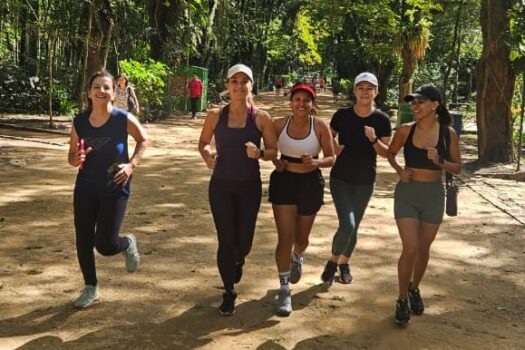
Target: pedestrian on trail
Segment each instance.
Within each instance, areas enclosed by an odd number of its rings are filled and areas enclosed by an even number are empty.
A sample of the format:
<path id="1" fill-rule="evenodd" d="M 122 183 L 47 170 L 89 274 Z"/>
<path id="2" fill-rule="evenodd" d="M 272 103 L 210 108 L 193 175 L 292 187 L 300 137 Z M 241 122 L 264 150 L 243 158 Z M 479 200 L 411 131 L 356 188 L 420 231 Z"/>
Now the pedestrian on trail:
<path id="1" fill-rule="evenodd" d="M 274 83 L 276 91 L 276 95 L 280 95 L 281 94 L 281 90 L 284 88 L 285 84 L 283 77 L 280 75 L 275 79 L 275 83 Z"/>
<path id="2" fill-rule="evenodd" d="M 122 253 L 125 257 L 125 265 L 128 272 L 133 272 L 137 270 L 140 260 L 135 236 L 131 234 L 119 236 L 121 226 L 130 194 L 130 184 L 133 171 L 140 161 L 148 143 L 146 132 L 134 115 L 112 106 L 116 93 L 116 84 L 112 75 L 104 71 L 94 73 L 89 82 L 87 94 L 89 101 L 88 110 L 75 116 L 71 130 L 68 160 L 70 165 L 79 168 L 75 183 L 73 204 L 77 254 L 85 285 L 84 289 L 74 303 L 75 307 L 86 308 L 99 298 L 99 287 L 96 272 L 94 248 L 102 255 L 110 256 Z M 136 141 L 135 151 L 129 159 L 127 140 L 130 134 Z"/>
<path id="3" fill-rule="evenodd" d="M 430 247 L 436 236 L 443 218 L 444 208 L 444 187 L 441 179 L 443 170 L 457 175 L 461 170 L 462 166 L 458 137 L 450 125 L 451 117 L 443 102 L 439 90 L 431 85 L 422 85 L 411 94 L 405 97 L 405 102 L 411 102 L 416 122 L 402 124 L 397 130 L 388 151 L 388 160 L 399 176 L 394 195 L 394 214 L 402 244 L 402 251 L 398 263 L 399 296 L 396 303 L 395 322 L 403 325 L 410 321 L 410 313 L 421 315 L 425 308 L 420 294 L 419 287 L 428 263 Z M 398 162 L 396 156 L 402 146 L 404 150 L 404 168 Z"/>
<path id="4" fill-rule="evenodd" d="M 251 249 L 258 212 L 260 207 L 262 191 L 259 163 L 259 159 L 268 161 L 275 158 L 277 150 L 277 143 L 270 115 L 253 104 L 251 93 L 253 81 L 252 70 L 243 64 L 237 64 L 228 69 L 226 85 L 230 96 L 230 103 L 222 108 L 210 110 L 204 123 L 199 142 L 199 151 L 208 168 L 213 169 L 209 187 L 209 200 L 218 238 L 217 264 L 224 287 L 223 301 L 218 310 L 221 315 L 230 316 L 234 314 L 237 294 L 233 285 L 240 282 L 246 257 Z M 211 141 L 215 138 L 216 150 L 212 150 Z M 260 146 L 262 137 L 264 144 L 264 149 Z"/>
<path id="5" fill-rule="evenodd" d="M 375 75 L 364 71 L 355 78 L 353 91 L 356 99 L 355 103 L 352 107 L 339 109 L 333 116 L 330 123 L 332 133 L 334 137 L 335 150 L 337 158 L 330 175 L 330 190 L 338 217 L 338 227 L 332 242 L 331 257 L 327 262 L 321 277 L 322 281 L 332 283 L 335 278 L 335 274 L 339 269 L 339 282 L 346 284 L 352 282 L 353 278 L 350 268 L 349 260 L 356 246 L 359 227 L 374 190 L 376 175 L 376 165 L 377 155 L 386 157 L 392 131 L 389 118 L 386 114 L 375 107 L 374 100 L 378 93 L 378 81 Z"/>
<path id="6" fill-rule="evenodd" d="M 280 283 L 279 297 L 276 311 L 278 315 L 287 316 L 292 312 L 292 303 L 289 283 L 298 283 L 301 277 L 304 260 L 303 255 L 309 243 L 309 236 L 317 213 L 323 204 L 324 188 L 325 183 L 320 168 L 325 167 L 331 167 L 334 163 L 334 151 L 331 133 L 327 124 L 322 120 L 314 116 L 316 105 L 316 91 L 311 85 L 303 83 L 297 83 L 290 89 L 292 116 L 275 120 L 274 124 L 275 132 L 278 138 L 278 145 L 281 155 L 280 159 L 273 161 L 276 167 L 270 176 L 269 199 L 272 205 L 278 236 L 278 241 L 275 254 Z M 319 159 L 319 154 L 322 149 L 323 157 Z"/>
<path id="7" fill-rule="evenodd" d="M 140 109 L 139 102 L 134 89 L 131 85 L 127 76 L 125 73 L 121 73 L 119 76 L 116 89 L 115 88 L 116 95 L 113 103 L 114 107 L 133 113 L 137 115 L 140 114 Z"/>
<path id="8" fill-rule="evenodd" d="M 203 84 L 199 77 L 196 73 L 194 73 L 191 80 L 189 81 L 188 85 L 190 96 L 190 102 L 191 106 L 192 118 L 195 119 L 196 117 L 197 109 L 197 105 L 200 99 L 202 98 Z"/>
<path id="9" fill-rule="evenodd" d="M 336 103 L 338 98 L 341 91 L 341 87 L 340 80 L 336 77 L 335 76 L 332 80 L 332 90 L 334 99 L 334 103 Z"/>

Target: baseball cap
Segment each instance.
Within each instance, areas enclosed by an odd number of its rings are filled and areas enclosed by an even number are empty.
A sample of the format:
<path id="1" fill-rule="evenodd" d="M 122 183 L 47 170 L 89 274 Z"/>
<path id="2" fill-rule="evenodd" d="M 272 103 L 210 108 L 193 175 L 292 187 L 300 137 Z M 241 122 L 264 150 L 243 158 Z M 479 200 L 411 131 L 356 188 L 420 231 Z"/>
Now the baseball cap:
<path id="1" fill-rule="evenodd" d="M 243 64 L 237 64 L 229 68 L 229 69 L 227 73 L 227 79 L 229 79 L 234 75 L 238 73 L 243 73 L 248 76 L 248 77 L 253 83 L 253 78 L 252 71 L 249 67 Z"/>
<path id="2" fill-rule="evenodd" d="M 290 96 L 294 96 L 292 95 L 297 91 L 302 90 L 308 92 L 312 97 L 315 101 L 316 95 L 315 89 L 309 84 L 303 83 L 296 83 L 290 90 Z"/>
<path id="3" fill-rule="evenodd" d="M 367 82 L 377 87 L 378 86 L 378 82 L 377 77 L 373 74 L 369 72 L 363 72 L 356 76 L 354 83 L 354 87 L 358 84 L 362 82 Z"/>
<path id="4" fill-rule="evenodd" d="M 437 101 L 441 102 L 441 94 L 440 92 L 434 85 L 430 84 L 424 84 L 417 88 L 413 93 L 408 95 L 404 97 L 404 102 L 409 102 L 416 98 L 424 99 L 428 99 L 432 101 Z"/>

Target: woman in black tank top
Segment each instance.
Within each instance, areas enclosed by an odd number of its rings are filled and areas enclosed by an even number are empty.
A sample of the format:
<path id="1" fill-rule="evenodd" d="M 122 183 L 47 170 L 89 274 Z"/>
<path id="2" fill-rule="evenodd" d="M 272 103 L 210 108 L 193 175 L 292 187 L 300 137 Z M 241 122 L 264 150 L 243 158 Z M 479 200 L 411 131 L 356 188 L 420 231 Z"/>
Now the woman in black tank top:
<path id="1" fill-rule="evenodd" d="M 87 111 L 75 116 L 71 131 L 68 161 L 71 166 L 79 167 L 74 193 L 74 217 L 77 254 L 84 280 L 85 286 L 81 294 L 75 301 L 74 306 L 81 308 L 89 307 L 99 296 L 99 288 L 96 273 L 94 247 L 101 255 L 110 256 L 121 253 L 125 255 L 127 272 L 136 272 L 140 260 L 135 236 L 131 234 L 119 236 L 121 224 L 123 220 L 130 191 L 130 183 L 133 170 L 138 164 L 147 145 L 147 135 L 140 123 L 132 114 L 113 107 L 116 84 L 112 75 L 104 71 L 95 73 L 91 78 L 88 87 L 89 107 Z M 133 155 L 129 158 L 127 141 L 129 133 L 135 139 L 136 145 Z"/>
<path id="2" fill-rule="evenodd" d="M 399 324 L 409 323 L 410 313 L 421 315 L 425 309 L 418 289 L 428 264 L 430 247 L 437 234 L 444 213 L 444 192 L 441 178 L 443 170 L 457 175 L 462 167 L 458 138 L 453 128 L 449 127 L 451 120 L 450 115 L 442 101 L 440 92 L 433 85 L 422 85 L 412 94 L 405 97 L 405 102 L 411 102 L 416 122 L 401 125 L 397 130 L 388 151 L 388 160 L 399 176 L 394 196 L 394 211 L 397 225 L 402 243 L 402 251 L 398 263 L 399 296 L 396 305 L 395 321 Z M 395 156 L 404 145 L 405 167 L 400 166 Z M 445 132 L 450 134 L 450 145 L 445 140 Z"/>
<path id="3" fill-rule="evenodd" d="M 271 118 L 267 112 L 256 109 L 252 102 L 251 95 L 253 80 L 251 68 L 238 63 L 228 70 L 227 81 L 227 88 L 230 95 L 230 104 L 224 108 L 211 110 L 206 117 L 199 141 L 199 151 L 208 168 L 213 169 L 209 187 L 209 200 L 218 238 L 217 263 L 224 287 L 223 302 L 219 308 L 219 314 L 230 317 L 235 311 L 236 292 L 233 286 L 241 280 L 245 258 L 251 250 L 257 216 L 261 201 L 262 189 L 259 168 L 259 159 L 269 161 L 276 157 L 277 145 Z M 211 140 L 215 138 L 216 152 L 211 148 Z M 264 142 L 265 149 L 260 148 L 261 137 Z"/>

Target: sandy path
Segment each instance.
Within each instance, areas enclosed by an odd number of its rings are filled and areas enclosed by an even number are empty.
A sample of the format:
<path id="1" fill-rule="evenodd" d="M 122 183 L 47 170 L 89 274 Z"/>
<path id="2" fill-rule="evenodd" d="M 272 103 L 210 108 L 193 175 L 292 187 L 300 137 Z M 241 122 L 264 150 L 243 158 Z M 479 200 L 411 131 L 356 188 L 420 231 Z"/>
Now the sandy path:
<path id="1" fill-rule="evenodd" d="M 480 194 L 484 187 L 474 181 L 463 187 L 460 196 L 460 216 L 447 218 L 433 247 L 431 262 L 421 290 L 427 305 L 425 315 L 415 318 L 407 329 L 397 329 L 392 320 L 397 287 L 396 265 L 401 243 L 392 217 L 392 192 L 397 177 L 384 160 L 380 161 L 375 193 L 361 227 L 357 249 L 351 261 L 356 283 L 349 285 L 335 284 L 328 290 L 319 283 L 319 277 L 330 250 L 331 238 L 338 224 L 329 191 L 325 191 L 325 205 L 318 215 L 307 252 L 304 278 L 293 289 L 294 313 L 286 319 L 274 315 L 274 300 L 278 283 L 273 256 L 276 236 L 270 205 L 266 201 L 269 164 L 263 165 L 264 197 L 252 252 L 248 259 L 242 283 L 238 287 L 239 296 L 236 316 L 223 318 L 216 312 L 221 298 L 220 281 L 215 263 L 216 239 L 207 201 L 207 186 L 210 174 L 195 149 L 202 121 L 178 118 L 147 125 L 153 144 L 136 173 L 124 228 L 137 234 L 143 262 L 137 274 L 126 274 L 122 257 L 96 257 L 101 290 L 101 301 L 87 310 L 77 311 L 71 305 L 82 285 L 74 248 L 71 196 L 75 173 L 66 163 L 67 147 L 28 141 L 0 138 L 0 349 L 343 349 L 520 349 L 525 338 L 525 249 L 523 224 L 496 207 Z M 282 97 L 262 95 L 257 102 L 274 116 L 288 114 L 288 102 Z M 495 181 L 495 190 L 519 198 L 525 194 L 524 182 Z M 327 96 L 321 96 L 322 116 L 328 119 L 336 109 Z M 53 142 L 67 142 L 67 138 L 51 135 Z M 22 132 L 11 132 L 19 136 L 28 136 Z M 28 135 L 45 140 L 44 135 Z"/>

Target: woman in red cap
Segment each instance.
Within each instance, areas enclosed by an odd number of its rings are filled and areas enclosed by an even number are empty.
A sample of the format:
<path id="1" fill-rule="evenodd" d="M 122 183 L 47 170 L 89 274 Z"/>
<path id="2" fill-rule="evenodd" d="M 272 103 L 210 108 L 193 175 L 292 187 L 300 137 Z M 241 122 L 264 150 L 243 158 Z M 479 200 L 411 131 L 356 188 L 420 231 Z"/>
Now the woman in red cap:
<path id="1" fill-rule="evenodd" d="M 388 160 L 399 176 L 394 195 L 394 213 L 402 245 L 402 251 L 398 263 L 399 294 L 396 303 L 395 322 L 403 325 L 410 321 L 410 313 L 421 315 L 424 311 L 424 305 L 418 288 L 428 265 L 430 247 L 438 232 L 444 213 L 444 191 L 441 177 L 444 170 L 455 175 L 461 171 L 462 165 L 458 137 L 450 125 L 451 117 L 442 100 L 439 90 L 432 85 L 427 84 L 421 86 L 405 98 L 405 102 L 411 102 L 416 122 L 400 125 L 388 150 Z M 402 147 L 404 151 L 404 166 L 399 165 L 396 155 Z"/>
<path id="2" fill-rule="evenodd" d="M 303 262 L 303 254 L 308 245 L 308 239 L 316 214 L 323 204 L 324 181 L 319 167 L 331 167 L 334 163 L 334 149 L 330 129 L 324 121 L 314 117 L 314 113 L 316 94 L 315 89 L 309 84 L 297 83 L 290 89 L 292 116 L 275 120 L 274 127 L 278 140 L 278 147 L 281 154 L 280 159 L 274 161 L 276 169 L 271 173 L 269 191 L 269 200 L 272 204 L 278 235 L 278 243 L 276 249 L 276 261 L 279 274 L 280 286 L 277 314 L 283 316 L 288 316 L 292 310 L 291 293 L 288 283 L 297 283 L 301 277 Z M 319 159 L 319 154 L 322 149 L 323 157 Z"/>

